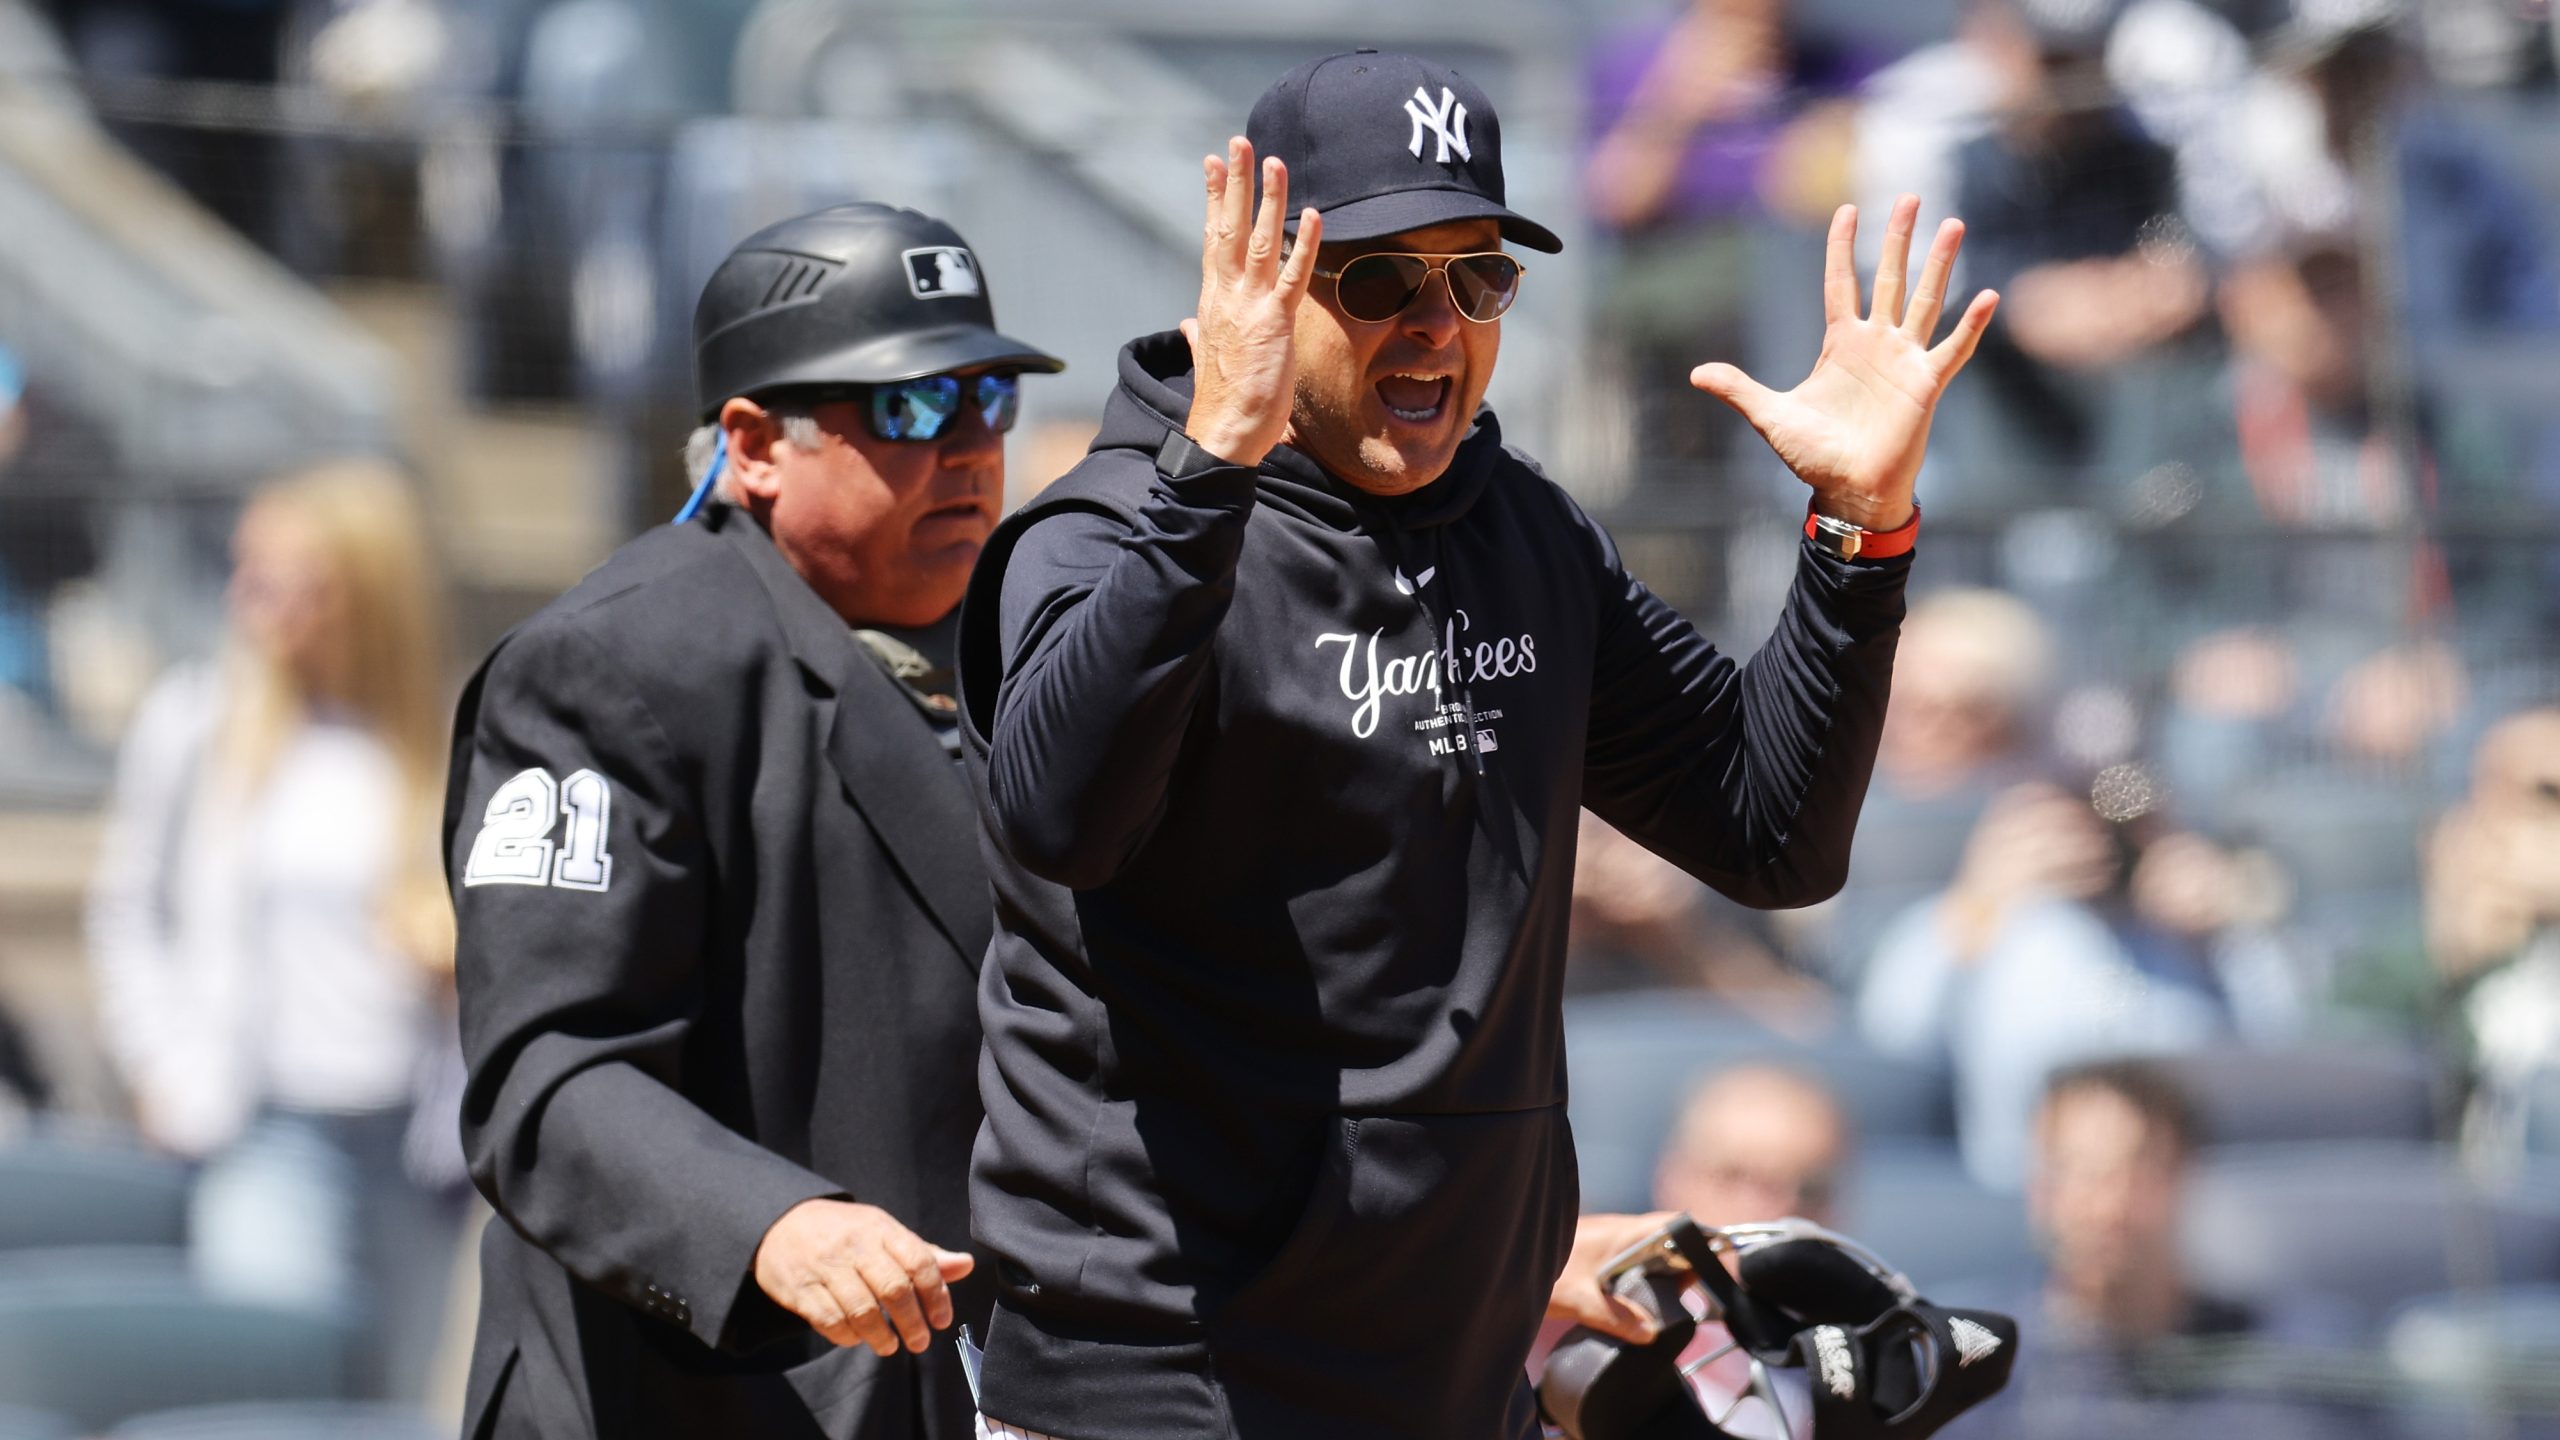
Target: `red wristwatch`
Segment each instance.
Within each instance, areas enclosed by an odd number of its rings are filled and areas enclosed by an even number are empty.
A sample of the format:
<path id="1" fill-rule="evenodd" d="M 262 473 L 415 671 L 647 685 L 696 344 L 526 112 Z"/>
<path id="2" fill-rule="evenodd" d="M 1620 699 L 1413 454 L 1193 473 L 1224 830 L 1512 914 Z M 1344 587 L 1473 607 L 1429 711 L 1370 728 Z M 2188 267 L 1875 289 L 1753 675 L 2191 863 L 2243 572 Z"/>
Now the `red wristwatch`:
<path id="1" fill-rule="evenodd" d="M 1920 507 L 1914 501 L 1911 516 L 1901 525 L 1890 531 L 1871 531 L 1847 521 L 1817 514 L 1809 507 L 1804 531 L 1805 537 L 1829 553 L 1843 560 L 1894 558 L 1908 553 L 1914 546 L 1920 523 Z"/>

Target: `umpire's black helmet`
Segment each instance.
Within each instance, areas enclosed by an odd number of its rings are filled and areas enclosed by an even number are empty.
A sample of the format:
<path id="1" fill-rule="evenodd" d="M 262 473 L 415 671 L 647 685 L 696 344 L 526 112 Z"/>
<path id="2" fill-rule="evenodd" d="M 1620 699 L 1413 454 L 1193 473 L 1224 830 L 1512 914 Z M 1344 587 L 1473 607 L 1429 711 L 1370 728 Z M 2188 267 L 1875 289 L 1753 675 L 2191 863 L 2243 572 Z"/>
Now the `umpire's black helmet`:
<path id="1" fill-rule="evenodd" d="M 982 266 L 963 238 L 946 223 L 915 211 L 868 202 L 836 206 L 771 225 L 741 242 L 713 273 L 696 306 L 694 329 L 698 404 L 706 421 L 730 398 L 796 385 L 889 382 L 984 365 L 1056 373 L 1065 362 L 996 330 Z"/>

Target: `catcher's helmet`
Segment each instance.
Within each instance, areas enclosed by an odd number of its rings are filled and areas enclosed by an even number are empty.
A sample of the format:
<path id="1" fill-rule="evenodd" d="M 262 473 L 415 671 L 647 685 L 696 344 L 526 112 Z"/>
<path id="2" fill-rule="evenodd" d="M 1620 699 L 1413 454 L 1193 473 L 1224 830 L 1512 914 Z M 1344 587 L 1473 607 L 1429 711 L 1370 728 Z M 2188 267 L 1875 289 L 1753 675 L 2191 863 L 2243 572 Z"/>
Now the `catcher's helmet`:
<path id="1" fill-rule="evenodd" d="M 1795 1429 L 1769 1376 L 1770 1367 L 1799 1367 L 1808 1373 L 1814 1440 L 1924 1440 L 1956 1415 L 2003 1388 L 2016 1356 L 2016 1322 L 1991 1311 L 1942 1309 L 1921 1298 L 1906 1279 L 1854 1241 L 1799 1219 L 1710 1230 L 1680 1216 L 1602 1268 L 1602 1283 L 1622 1300 L 1652 1315 L 1662 1326 L 1656 1340 L 1642 1346 L 1576 1326 L 1555 1346 L 1538 1387 L 1541 1409 L 1567 1440 L 1733 1440 L 1725 1425 L 1748 1399 L 1756 1399 L 1774 1414 L 1785 1434 Z M 1691 1369 L 1739 1351 L 1751 1372 L 1751 1386 L 1716 1415 L 1687 1384 Z M 1682 1294 L 1692 1284 L 1702 1290 L 1706 1317 L 1722 1325 L 1728 1343 L 1684 1367 L 1681 1359 L 1699 1330 Z M 1736 1257 L 1737 1276 L 1725 1270 L 1726 1254 Z"/>
<path id="2" fill-rule="evenodd" d="M 743 240 L 713 273 L 697 304 L 694 321 L 698 407 L 706 420 L 729 398 L 795 385 L 886 382 L 987 365 L 1053 373 L 1064 368 L 1064 361 L 995 330 L 987 282 L 974 252 L 950 225 L 915 211 L 868 202 L 836 206 L 776 223 Z"/>

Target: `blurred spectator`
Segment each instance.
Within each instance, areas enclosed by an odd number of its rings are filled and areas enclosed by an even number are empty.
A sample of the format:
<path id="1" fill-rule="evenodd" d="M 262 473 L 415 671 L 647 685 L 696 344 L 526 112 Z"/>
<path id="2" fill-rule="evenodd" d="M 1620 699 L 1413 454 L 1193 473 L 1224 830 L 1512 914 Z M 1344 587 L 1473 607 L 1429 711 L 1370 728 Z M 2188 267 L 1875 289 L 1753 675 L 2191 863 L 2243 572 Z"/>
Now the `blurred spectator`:
<path id="1" fill-rule="evenodd" d="M 2277 730 L 2296 708 L 2302 688 L 2301 663 L 2287 637 L 2273 626 L 2238 626 L 2213 631 L 2184 646 L 2172 662 L 2159 742 L 2164 778 L 2174 794 L 2197 797 L 2210 807 L 2266 764 Z"/>
<path id="2" fill-rule="evenodd" d="M 1817 1079 L 1783 1066 L 1754 1063 L 1735 1066 L 1710 1076 L 1693 1090 L 1665 1144 L 1657 1169 L 1654 1198 L 1660 1210 L 1683 1212 L 1709 1227 L 1765 1222 L 1795 1215 L 1828 1225 L 1851 1148 L 1850 1124 L 1836 1099 Z"/>
<path id="3" fill-rule="evenodd" d="M 62 585 L 87 573 L 98 561 L 88 493 L 98 488 L 105 462 L 97 433 L 35 392 L 14 352 L 0 345 L 0 734 L 23 742 L 25 727 L 38 715 L 55 710 L 55 696 L 47 624 L 50 598 Z"/>
<path id="4" fill-rule="evenodd" d="M 1596 137 L 1584 174 L 1592 214 L 1618 240 L 1604 270 L 1598 332 L 1617 343 L 1635 401 L 1641 460 L 1721 468 L 1733 439 L 1747 432 L 1723 406 L 1699 404 L 1685 377 L 1699 362 L 1716 357 L 1749 366 L 1744 325 L 1752 276 L 1747 251 L 1749 225 L 1767 216 L 1818 226 L 1845 194 L 1850 112 L 1843 99 L 1886 56 L 1875 46 L 1807 24 L 1788 0 L 1690 0 L 1673 13 L 1602 40 L 1590 61 L 1590 111 Z"/>
<path id="5" fill-rule="evenodd" d="M 18 1020 L 5 1006 L 0 1006 L 0 1146 L 22 1133 L 31 1118 L 46 1107 L 51 1097 L 51 1088 L 38 1057 Z"/>
<path id="6" fill-rule="evenodd" d="M 2230 98 L 2254 69 L 2248 41 L 2234 22 L 2243 0 L 2129 0 L 2125 3 L 2046 8 L 2067 24 L 2102 30 L 2104 76 L 2152 135 L 2176 149 L 2182 205 L 2208 242 L 2228 229 L 2242 189 L 2228 152 Z M 1933 230 L 1939 214 L 1953 214 L 1956 156 L 1967 143 L 1990 132 L 2002 116 L 1997 21 L 1989 44 L 1975 32 L 1969 4 L 1959 37 L 1920 49 L 1872 76 L 1862 95 L 1854 128 L 1853 177 L 1855 197 L 1866 212 L 1880 211 L 1899 193 L 1915 191 L 1923 196 L 1922 234 Z M 1873 239 L 1862 235 L 1861 258 L 1872 253 Z"/>
<path id="7" fill-rule="evenodd" d="M 129 91 L 135 82 L 177 80 L 271 87 L 279 78 L 283 35 L 295 0 L 45 0 L 86 80 Z M 234 229 L 262 242 L 272 242 L 279 214 L 275 138 L 257 128 L 211 128 L 125 123 L 114 126 L 121 140 Z"/>
<path id="8" fill-rule="evenodd" d="M 1801 942 L 1817 952 L 1826 973 L 1853 981 L 1891 918 L 1951 881 L 1966 838 L 1993 794 L 2043 773 L 2039 723 L 2054 671 L 2051 633 L 2032 608 L 2014 597 L 1995 590 L 1965 588 L 1936 591 L 1912 603 L 1900 636 L 1886 722 L 1857 834 L 1849 883 L 1835 902 L 1791 922 Z"/>
<path id="9" fill-rule="evenodd" d="M 2550 475 L 2535 476 L 2522 451 L 2549 451 L 2548 416 L 2536 414 L 2514 434 L 2464 379 L 2427 383 L 2428 362 L 2481 337 L 2550 332 L 2560 324 L 2560 296 L 2535 202 L 2482 139 L 2426 94 L 2420 65 L 2398 38 L 2399 7 L 2391 0 L 2301 4 L 2273 40 L 2268 70 L 2241 95 L 2233 129 L 2254 206 L 2231 243 L 2236 261 L 2218 296 L 2222 321 L 2234 345 L 2233 386 L 2243 465 L 2260 514 L 2285 526 L 2373 528 L 2461 506 L 2511 513 L 2519 500 L 2549 509 L 2557 499 Z M 2424 571 L 2383 587 L 2382 595 L 2422 609 L 2447 597 L 2428 593 Z"/>
<path id="10" fill-rule="evenodd" d="M 1758 1223 L 1796 1216 L 1828 1225 L 1853 1138 L 1847 1118 L 1830 1092 L 1808 1075 L 1773 1065 L 1744 1064 L 1711 1076 L 1694 1090 L 1669 1139 L 1657 1172 L 1655 1200 L 1663 1209 L 1681 1211 L 1710 1227 Z M 1704 1323 L 1680 1359 L 1703 1409 L 1737 1440 L 1803 1439 L 1811 1435 L 1811 1408 L 1799 1375 L 1780 1371 L 1783 1420 L 1758 1399 L 1744 1399 L 1751 1380 L 1749 1358 L 1737 1350 L 1708 1360 L 1731 1342 L 1722 1326 Z"/>
<path id="11" fill-rule="evenodd" d="M 2217 1295 L 2186 1272 L 2179 1229 L 2191 1160 L 2201 1139 L 2192 1100 L 2167 1073 L 2141 1060 L 2105 1060 L 2078 1066 L 2055 1075 L 2038 1105 L 2027 1199 L 2047 1269 L 2039 1292 L 2014 1308 L 2023 1332 L 2032 1336 L 2007 1391 L 1979 1412 L 1979 1434 L 2090 1437 L 2230 1434 L 2337 1435 L 2338 1417 L 2214 1394 L 2214 1377 L 2233 1368 L 2202 1363 L 2244 1339 L 2314 1344 L 2333 1336 L 2312 1301 L 2285 1315 L 2267 1315 Z"/>
<path id="12" fill-rule="evenodd" d="M 2035 1125 L 2036 1152 L 2028 1191 L 2030 1216 L 2047 1253 L 2043 1306 L 2053 1325 L 2052 1340 L 2133 1349 L 2172 1334 L 2231 1331 L 2247 1324 L 2237 1305 L 2193 1292 L 2181 1262 L 2177 1225 L 2188 1165 L 2201 1136 L 2191 1100 L 2164 1071 L 2140 1061 L 2098 1061 L 2062 1072 L 2046 1088 Z"/>
<path id="13" fill-rule="evenodd" d="M 1894 798 L 1910 803 L 1965 795 L 1976 813 L 1991 792 L 2024 777 L 2035 763 L 2035 715 L 2052 675 L 2051 637 L 2032 609 L 2015 597 L 1988 589 L 1953 589 L 1932 593 L 1910 607 L 1897 650 L 1894 685 L 1877 763 L 1877 784 Z"/>
<path id="14" fill-rule="evenodd" d="M 2535 200 L 2480 136 L 2429 95 L 2421 69 L 2397 36 L 2403 8 L 2394 0 L 2298 0 L 2290 21 L 2271 38 L 2267 67 L 2245 90 L 2231 124 L 2254 203 L 2246 229 L 2229 240 L 2242 259 L 2306 255 L 2326 242 L 2357 251 L 2366 242 L 2358 227 L 2379 212 L 2397 238 L 2398 264 L 2391 288 L 2402 321 L 2418 336 L 2560 325 L 2560 299 Z M 2302 355 L 2295 367 L 2314 377 L 2324 368 Z M 2285 336 L 2281 345 L 2307 348 L 2311 337 Z M 2241 309 L 2281 302 L 2249 295 Z"/>
<path id="15" fill-rule="evenodd" d="M 2493 1160 L 2512 1160 L 2519 1146 L 2533 1088 L 2560 1071 L 2560 708 L 2539 708 L 2510 717 L 2490 730 L 2478 747 L 2469 794 L 2440 822 L 2427 845 L 2425 908 L 2430 949 L 2442 980 L 2457 994 L 2472 1048 L 2476 1088 L 2469 1124 L 2471 1141 Z"/>
<path id="16" fill-rule="evenodd" d="M 2103 1053 L 2174 1051 L 2234 1032 L 2250 1040 L 2286 1038 L 2300 1031 L 2308 1005 L 2305 959 L 2277 927 L 2288 897 L 2271 864 L 2164 823 L 2148 778 L 2131 765 L 2103 771 L 2085 796 L 2042 781 L 2015 786 L 1992 801 L 1968 841 L 1953 884 L 1892 922 L 1857 998 L 1860 1029 L 1880 1050 L 1950 1066 L 1956 1080 L 1960 1141 L 1968 1169 L 1985 1185 L 2014 1189 L 2023 1174 L 2028 1126 L 2046 1077 L 2065 1065 Z"/>
<path id="17" fill-rule="evenodd" d="M 1795 1215 L 1827 1225 L 1852 1146 L 1850 1123 L 1835 1097 L 1816 1078 L 1783 1066 L 1747 1062 L 1710 1075 L 1693 1089 L 1665 1143 L 1655 1180 L 1656 1222 L 1681 1212 L 1708 1228 L 1769 1222 Z M 1812 1412 L 1799 1372 L 1772 1371 L 1784 1417 L 1758 1398 L 1748 1398 L 1752 1364 L 1719 1323 L 1704 1323 L 1680 1356 L 1702 1410 L 1737 1440 L 1810 1440 Z M 1534 1375 L 1568 1326 L 1551 1320 L 1542 1330 L 1529 1362 Z M 1704 1306 L 1694 1286 L 1683 1296 L 1695 1312 Z"/>
<path id="18" fill-rule="evenodd" d="M 1600 131 L 1585 181 L 1595 219 L 1622 236 L 1689 222 L 1771 215 L 1803 225 L 1823 225 L 1848 185 L 1849 96 L 1890 54 L 1871 33 L 1842 32 L 1806 20 L 1789 0 L 1693 0 L 1676 14 L 1602 41 L 1592 62 L 1593 120 Z"/>
<path id="19" fill-rule="evenodd" d="M 1577 993 L 1670 987 L 1703 989 L 1777 1030 L 1802 1032 L 1830 1019 L 1831 996 L 1822 985 L 1785 965 L 1754 923 L 1757 914 L 1723 901 L 1699 882 L 1588 812 L 1583 812 L 1577 844 L 1567 975 L 1568 990 Z"/>
<path id="20" fill-rule="evenodd" d="M 2191 330 L 2206 312 L 2207 275 L 2182 217 L 2178 167 L 2173 151 L 2146 130 L 2106 74 L 2105 47 L 2121 5 L 2077 0 L 1978 0 L 1966 14 L 1964 38 L 1983 63 L 1998 113 L 1992 130 L 1965 143 L 1955 156 L 1954 210 L 1967 221 L 1968 285 L 1996 287 L 2004 294 L 2004 321 L 1981 350 L 1990 430 L 1967 458 L 1976 465 L 1998 462 L 2037 477 L 2033 491 L 2042 502 L 2115 503 L 2089 488 L 2102 461 L 2128 478 L 2158 458 L 2162 432 L 2183 420 L 2166 398 L 2182 368 L 2130 371 L 2136 360 L 2168 363 L 2159 348 Z"/>
<path id="21" fill-rule="evenodd" d="M 298 475 L 255 496 L 236 528 L 228 647 L 218 666 L 180 668 L 161 680 L 128 733 L 92 896 L 89 937 L 106 1040 L 149 1140 L 203 1162 L 190 1221 L 201 1276 L 217 1290 L 348 1315 L 361 1325 L 367 1390 L 415 1398 L 433 1347 L 460 1219 L 458 1120 L 450 1093 L 432 1107 L 416 1101 L 458 1066 L 450 1000 L 452 924 L 434 841 L 442 782 L 441 626 L 421 517 L 401 478 L 360 462 Z"/>
<path id="22" fill-rule="evenodd" d="M 20 595 L 13 568 L 0 556 L 0 684 L 23 696 L 46 683 L 38 621 L 29 602 Z M 14 355 L 0 347 L 0 476 L 5 476 L 26 441 L 28 422 L 24 398 L 24 377 Z"/>
<path id="23" fill-rule="evenodd" d="M 2337 786 L 2418 783 L 2452 771 L 2460 762 L 2453 749 L 2472 707 L 2473 675 L 2453 646 L 2437 639 L 2411 639 L 2375 647 L 2372 629 L 2334 611 L 2291 619 L 2284 625 L 2238 625 L 2214 630 L 2183 646 L 2172 663 L 2158 746 L 2167 789 L 2188 799 L 2191 815 L 2209 824 L 2222 822 L 2274 776 L 2280 785 L 2306 774 L 2326 777 Z M 2273 816 L 2286 831 L 2322 822 L 2317 812 Z"/>

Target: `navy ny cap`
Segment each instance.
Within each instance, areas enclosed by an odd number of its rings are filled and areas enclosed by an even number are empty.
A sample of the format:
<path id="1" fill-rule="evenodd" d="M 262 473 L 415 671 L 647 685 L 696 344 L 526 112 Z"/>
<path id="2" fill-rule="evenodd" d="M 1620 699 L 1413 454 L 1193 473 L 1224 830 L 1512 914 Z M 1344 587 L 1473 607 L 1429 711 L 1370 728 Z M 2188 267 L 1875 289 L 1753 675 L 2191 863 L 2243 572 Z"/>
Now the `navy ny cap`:
<path id="1" fill-rule="evenodd" d="M 1459 220 L 1493 218 L 1505 239 L 1551 254 L 1563 248 L 1554 232 L 1506 208 L 1498 117 L 1482 91 L 1455 69 L 1417 57 L 1365 49 L 1305 63 L 1282 77 L 1253 106 L 1245 133 L 1259 157 L 1278 157 L 1288 166 L 1293 234 L 1296 210 L 1312 205 L 1323 217 L 1325 241 L 1364 241 Z"/>

